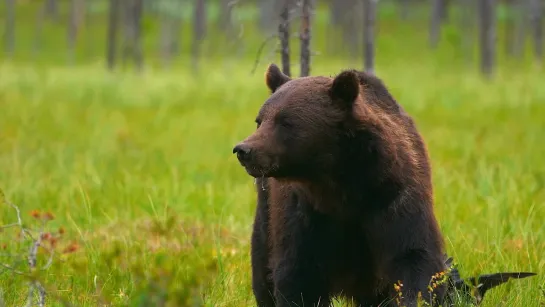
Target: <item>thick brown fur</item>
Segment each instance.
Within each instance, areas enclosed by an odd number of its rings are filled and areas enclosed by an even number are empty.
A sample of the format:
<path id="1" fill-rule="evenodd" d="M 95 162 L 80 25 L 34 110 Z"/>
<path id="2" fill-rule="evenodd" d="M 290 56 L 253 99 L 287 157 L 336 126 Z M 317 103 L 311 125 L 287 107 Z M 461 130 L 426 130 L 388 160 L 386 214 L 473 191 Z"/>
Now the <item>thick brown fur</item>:
<path id="1" fill-rule="evenodd" d="M 394 282 L 402 281 L 402 304 L 415 307 L 418 291 L 424 299 L 429 299 L 428 286 L 432 275 L 445 270 L 443 241 L 434 213 L 430 165 L 426 147 L 412 119 L 394 99 L 380 79 L 362 72 L 351 70 L 344 71 L 334 78 L 318 76 L 291 79 L 283 74 L 273 63 L 265 75 L 271 95 L 261 108 L 256 119 L 258 129 L 233 149 L 248 173 L 257 179 L 258 202 L 252 237 L 252 283 L 258 306 L 328 306 L 333 296 L 342 295 L 354 301 L 360 306 L 384 306 L 395 301 Z M 445 293 L 440 286 L 435 291 L 439 301 Z"/>

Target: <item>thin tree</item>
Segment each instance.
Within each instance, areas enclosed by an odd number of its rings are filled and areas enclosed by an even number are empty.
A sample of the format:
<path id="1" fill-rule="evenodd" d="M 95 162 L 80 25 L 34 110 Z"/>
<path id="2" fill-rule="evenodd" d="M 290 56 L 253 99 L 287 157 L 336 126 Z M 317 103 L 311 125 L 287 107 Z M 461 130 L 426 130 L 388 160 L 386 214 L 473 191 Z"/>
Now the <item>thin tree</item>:
<path id="1" fill-rule="evenodd" d="M 90 0 L 81 0 L 80 2 L 82 5 L 83 9 L 81 12 L 81 18 L 79 21 L 80 27 L 84 27 L 87 29 L 93 29 L 94 24 L 95 20 L 96 14 L 88 8 L 87 3 L 91 4 Z M 97 35 L 95 31 L 87 31 L 86 39 L 83 41 L 85 45 L 84 54 L 87 56 L 94 56 L 95 43 L 97 38 L 96 35 Z M 100 22 L 104 21 L 102 14 L 100 14 Z M 108 1 L 104 4 L 108 5 Z M 106 21 L 107 19 L 107 13 L 106 15 Z"/>
<path id="2" fill-rule="evenodd" d="M 143 55 L 142 38 L 141 40 L 142 34 L 142 26 L 143 4 L 143 0 L 134 0 L 132 10 L 133 8 L 133 20 L 132 24 L 133 30 L 133 56 L 134 62 L 138 70 L 143 70 Z"/>
<path id="3" fill-rule="evenodd" d="M 462 34 L 462 49 L 465 59 L 467 63 L 471 63 L 473 58 L 474 45 L 475 37 L 473 33 L 475 32 L 476 10 L 477 6 L 475 2 L 477 0 L 462 0 L 459 4 L 461 13 L 459 16 L 459 23 L 460 31 Z"/>
<path id="4" fill-rule="evenodd" d="M 161 30 L 160 41 L 163 64 L 166 68 L 170 64 L 171 60 L 178 51 L 179 47 L 178 48 L 181 25 L 180 6 L 180 1 L 168 1 L 164 2 L 170 6 L 162 10 L 161 23 Z"/>
<path id="5" fill-rule="evenodd" d="M 262 30 L 267 31 L 271 29 L 271 28 L 277 20 L 276 17 L 277 12 L 275 9 L 275 1 L 271 0 L 259 0 L 259 26 Z M 281 1 L 283 0 L 278 0 Z"/>
<path id="6" fill-rule="evenodd" d="M 543 10 L 544 9 L 542 1 L 538 0 L 532 0 L 531 4 L 532 12 L 532 19 L 531 17 L 533 31 L 532 31 L 534 43 L 534 50 L 535 56 L 538 62 L 541 62 L 543 59 Z"/>
<path id="7" fill-rule="evenodd" d="M 283 5 L 281 9 L 280 18 L 278 29 L 279 36 L 281 45 L 281 51 L 280 49 L 281 54 L 282 70 L 285 75 L 290 76 L 290 54 L 289 43 L 290 31 L 289 27 L 290 23 L 290 10 L 289 12 L 290 4 L 290 0 L 284 0 Z"/>
<path id="8" fill-rule="evenodd" d="M 515 51 L 514 52 L 515 40 L 514 42 L 515 34 L 515 11 L 516 7 L 515 6 L 515 0 L 503 0 L 506 7 L 507 16 L 504 27 L 505 27 L 505 38 L 504 43 L 505 49 L 505 53 L 510 56 L 514 55 Z"/>
<path id="9" fill-rule="evenodd" d="M 528 31 L 530 24 L 527 17 L 531 9 L 529 6 L 530 3 L 529 0 L 514 0 L 514 8 L 515 28 L 514 32 L 513 45 L 513 55 L 519 58 L 523 55 L 523 52 L 525 48 Z"/>
<path id="10" fill-rule="evenodd" d="M 204 0 L 195 0 L 195 8 L 193 22 L 193 33 L 192 56 L 193 60 L 192 61 L 194 70 L 197 71 L 198 69 L 198 63 L 201 51 L 201 45 L 204 38 L 206 34 L 206 4 Z"/>
<path id="11" fill-rule="evenodd" d="M 13 55 L 15 47 L 15 0 L 6 0 L 5 3 L 6 7 L 6 11 L 4 41 L 5 51 L 9 56 Z"/>
<path id="12" fill-rule="evenodd" d="M 436 48 L 438 44 L 440 39 L 441 25 L 443 17 L 444 12 L 445 0 L 433 0 L 431 13 L 429 33 L 429 42 L 432 49 Z"/>
<path id="13" fill-rule="evenodd" d="M 329 25 L 326 29 L 326 33 L 325 33 L 327 37 L 326 41 L 328 42 L 326 47 L 328 52 L 332 53 L 336 52 L 337 46 L 340 45 L 340 38 L 338 34 L 339 27 L 342 23 L 342 13 L 343 5 L 342 0 L 328 0 L 329 16 Z"/>
<path id="14" fill-rule="evenodd" d="M 356 8 L 362 3 L 358 0 L 342 0 L 342 15 L 341 24 L 344 43 L 348 46 L 350 53 L 352 57 L 358 57 L 358 49 L 360 42 L 360 37 L 361 23 L 362 16 L 360 10 Z"/>
<path id="15" fill-rule="evenodd" d="M 135 0 L 120 0 L 120 10 L 122 25 L 122 35 L 121 58 L 123 66 L 125 66 L 129 58 L 132 53 L 133 48 L 132 43 L 132 35 L 133 37 L 132 29 L 133 31 L 132 22 L 133 17 L 132 15 L 133 11 L 132 10 L 132 2 Z"/>
<path id="16" fill-rule="evenodd" d="M 34 38 L 33 47 L 32 51 L 34 55 L 38 54 L 41 48 L 42 42 L 42 33 L 44 25 L 47 16 L 48 5 L 48 1 L 46 1 L 38 11 L 37 14 L 35 21 L 35 25 Z"/>
<path id="17" fill-rule="evenodd" d="M 451 2 L 451 0 L 444 0 L 441 2 L 440 11 L 440 17 L 441 23 L 445 23 L 449 21 L 450 14 L 449 13 L 450 6 Z"/>
<path id="18" fill-rule="evenodd" d="M 58 1 L 56 0 L 46 0 L 45 5 L 45 16 L 54 20 L 58 19 L 59 12 L 58 11 Z"/>
<path id="19" fill-rule="evenodd" d="M 410 0 L 398 0 L 399 3 L 398 4 L 399 9 L 400 17 L 402 20 L 407 20 L 408 18 L 409 12 L 409 8 L 412 1 Z"/>
<path id="20" fill-rule="evenodd" d="M 341 22 L 342 21 L 343 1 L 341 0 L 329 0 L 330 21 L 334 26 L 338 26 Z"/>
<path id="21" fill-rule="evenodd" d="M 173 57 L 180 54 L 181 49 L 181 44 L 180 39 L 181 41 L 182 25 L 183 21 L 182 18 L 181 13 L 178 17 L 173 20 L 172 36 L 172 40 L 170 46 L 171 54 Z"/>
<path id="22" fill-rule="evenodd" d="M 141 23 L 143 8 L 142 0 L 122 0 L 122 2 L 125 6 L 123 11 L 124 15 L 124 43 L 122 55 L 124 64 L 131 56 L 137 69 L 140 70 L 143 68 L 143 55 L 141 43 Z"/>
<path id="23" fill-rule="evenodd" d="M 106 49 L 107 67 L 109 70 L 113 70 L 115 66 L 116 62 L 117 41 L 119 24 L 119 20 L 120 0 L 109 0 L 109 11 L 107 33 L 107 47 Z"/>
<path id="24" fill-rule="evenodd" d="M 234 3 L 234 0 L 220 0 L 220 10 L 218 24 L 219 29 L 226 32 L 227 35 L 230 35 L 232 31 L 232 11 Z"/>
<path id="25" fill-rule="evenodd" d="M 493 70 L 495 65 L 496 52 L 495 48 L 496 38 L 496 0 L 479 0 L 480 30 L 480 64 L 481 70 L 486 78 L 491 78 L 493 74 Z"/>
<path id="26" fill-rule="evenodd" d="M 68 56 L 68 60 L 71 65 L 74 61 L 75 55 L 75 50 L 78 28 L 78 4 L 77 2 L 81 0 L 70 0 L 70 5 L 68 22 L 67 27 L 67 34 Z"/>
<path id="27" fill-rule="evenodd" d="M 364 62 L 364 70 L 374 75 L 375 67 L 375 32 L 376 14 L 376 10 L 377 0 L 364 0 L 363 5 L 363 28 L 364 56 L 363 54 Z"/>
<path id="28" fill-rule="evenodd" d="M 301 30 L 300 34 L 301 48 L 300 61 L 301 69 L 300 74 L 302 77 L 309 76 L 310 72 L 310 58 L 311 56 L 310 51 L 311 29 L 312 0 L 302 0 Z"/>

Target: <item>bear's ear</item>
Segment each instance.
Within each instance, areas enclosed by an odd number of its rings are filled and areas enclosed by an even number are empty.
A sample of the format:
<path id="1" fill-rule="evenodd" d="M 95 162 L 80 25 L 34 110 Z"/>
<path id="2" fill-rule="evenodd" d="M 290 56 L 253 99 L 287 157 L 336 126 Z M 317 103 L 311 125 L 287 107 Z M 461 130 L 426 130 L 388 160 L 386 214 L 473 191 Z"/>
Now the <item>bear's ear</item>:
<path id="1" fill-rule="evenodd" d="M 359 78 L 354 70 L 348 70 L 342 72 L 334 78 L 332 85 L 329 91 L 330 96 L 335 102 L 339 102 L 346 106 L 351 106 L 359 95 Z"/>
<path id="2" fill-rule="evenodd" d="M 273 63 L 268 66 L 265 76 L 266 83 L 268 87 L 271 91 L 273 93 L 281 86 L 285 83 L 291 80 L 290 77 L 281 72 L 281 71 L 278 66 Z"/>

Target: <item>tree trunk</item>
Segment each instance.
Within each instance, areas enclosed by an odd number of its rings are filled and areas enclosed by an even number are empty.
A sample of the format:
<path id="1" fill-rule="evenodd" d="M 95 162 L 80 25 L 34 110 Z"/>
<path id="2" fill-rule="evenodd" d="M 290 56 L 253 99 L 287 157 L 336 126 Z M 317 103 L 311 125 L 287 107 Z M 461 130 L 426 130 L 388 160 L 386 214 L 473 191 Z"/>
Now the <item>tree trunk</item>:
<path id="1" fill-rule="evenodd" d="M 279 26 L 278 27 L 278 31 L 281 44 L 281 52 L 282 70 L 285 75 L 290 76 L 290 58 L 289 39 L 290 35 L 289 26 L 290 22 L 289 21 L 290 16 L 289 11 L 289 0 L 285 0 L 284 5 L 281 10 Z"/>
<path id="2" fill-rule="evenodd" d="M 68 22 L 67 29 L 67 34 L 68 56 L 68 62 L 73 65 L 75 58 L 75 50 L 78 28 L 78 0 L 70 0 L 70 6 Z"/>
<path id="3" fill-rule="evenodd" d="M 231 34 L 232 28 L 232 13 L 233 3 L 232 5 L 233 0 L 220 0 L 220 12 L 218 25 L 220 29 L 221 30 L 225 31 L 228 35 Z"/>
<path id="4" fill-rule="evenodd" d="M 78 25 L 78 29 L 87 23 L 87 11 L 86 2 L 90 0 L 75 0 L 75 15 L 76 24 Z"/>
<path id="5" fill-rule="evenodd" d="M 181 48 L 180 44 L 181 46 L 180 38 L 182 31 L 182 24 L 183 22 L 181 14 L 180 16 L 173 20 L 172 31 L 172 38 L 173 36 L 172 42 L 170 45 L 171 52 L 172 56 L 176 56 L 180 54 Z"/>
<path id="6" fill-rule="evenodd" d="M 181 16 L 175 16 L 171 13 L 167 13 L 162 16 L 161 23 L 161 51 L 163 60 L 163 64 L 165 67 L 169 66 L 173 57 L 178 54 L 179 50 L 179 40 L 181 25 Z"/>
<path id="7" fill-rule="evenodd" d="M 38 10 L 37 14 L 36 23 L 36 27 L 34 33 L 34 39 L 32 51 L 33 55 L 35 56 L 40 52 L 42 40 L 42 31 L 46 17 L 47 6 L 47 2 L 45 2 L 43 6 Z"/>
<path id="8" fill-rule="evenodd" d="M 357 7 L 362 2 L 354 0 L 343 0 L 343 6 L 342 23 L 342 28 L 344 43 L 348 46 L 351 56 L 355 57 L 359 57 L 359 47 L 360 39 L 361 19 L 360 11 Z"/>
<path id="9" fill-rule="evenodd" d="M 510 56 L 514 55 L 514 49 L 515 41 L 514 43 L 515 31 L 515 11 L 516 9 L 514 5 L 514 0 L 505 0 L 505 4 L 507 11 L 507 15 L 508 13 L 507 19 L 505 23 L 505 39 L 504 43 L 505 49 L 505 53 Z"/>
<path id="10" fill-rule="evenodd" d="M 343 2 L 342 0 L 329 0 L 330 20 L 330 21 L 332 25 L 337 26 L 341 23 L 342 19 L 343 5 L 342 6 Z"/>
<path id="11" fill-rule="evenodd" d="M 138 70 L 142 71 L 143 67 L 143 49 L 141 40 L 142 34 L 142 24 L 143 4 L 143 0 L 134 0 L 133 7 L 133 17 L 134 17 L 132 25 L 134 29 L 133 32 L 134 36 L 133 37 L 134 58 L 134 62 Z"/>
<path id="12" fill-rule="evenodd" d="M 375 32 L 376 10 L 377 0 L 364 0 L 363 30 L 364 58 L 364 70 L 369 73 L 374 74 L 375 70 Z"/>
<path id="13" fill-rule="evenodd" d="M 467 63 L 471 63 L 473 58 L 475 35 L 474 37 L 475 28 L 476 14 L 476 10 L 477 6 L 475 2 L 477 0 L 462 0 L 460 4 L 461 8 L 461 12 L 459 22 L 460 31 L 462 35 L 462 47 L 463 53 Z"/>
<path id="14" fill-rule="evenodd" d="M 493 71 L 495 64 L 496 21 L 496 5 L 495 0 L 480 0 L 479 4 L 480 26 L 480 47 L 481 51 L 480 54 L 481 70 L 486 78 L 491 78 L 493 75 Z"/>
<path id="15" fill-rule="evenodd" d="M 429 38 L 430 48 L 435 49 L 439 43 L 440 37 L 442 18 L 444 3 L 445 0 L 433 0 L 433 6 L 431 12 L 432 14 L 430 20 Z"/>
<path id="16" fill-rule="evenodd" d="M 122 27 L 122 38 L 121 57 L 122 65 L 125 66 L 129 58 L 133 53 L 132 38 L 133 34 L 132 19 L 133 21 L 132 11 L 131 7 L 134 0 L 119 0 Z"/>
<path id="17" fill-rule="evenodd" d="M 106 53 L 107 63 L 107 67 L 109 70 L 113 70 L 115 66 L 116 62 L 117 38 L 118 34 L 119 21 L 120 5 L 120 0 L 109 0 L 109 14 L 108 18 L 107 39 L 107 48 Z"/>
<path id="18" fill-rule="evenodd" d="M 400 18 L 405 21 L 406 20 L 408 19 L 409 13 L 409 9 L 412 1 L 410 0 L 398 0 L 399 2 L 398 6 L 399 8 Z"/>
<path id="19" fill-rule="evenodd" d="M 265 31 L 269 31 L 272 27 L 277 19 L 276 18 L 275 1 L 273 0 L 259 0 L 259 13 L 260 11 L 259 24 L 261 30 Z M 280 1 L 287 1 L 285 0 L 277 0 Z"/>
<path id="20" fill-rule="evenodd" d="M 440 10 L 439 8 L 440 16 L 440 22 L 443 23 L 447 23 L 449 20 L 450 15 L 449 12 L 451 1 L 449 0 L 442 0 L 441 3 Z"/>
<path id="21" fill-rule="evenodd" d="M 57 20 L 59 16 L 58 8 L 58 4 L 57 0 L 46 0 L 45 5 L 45 16 L 54 20 Z"/>
<path id="22" fill-rule="evenodd" d="M 528 0 L 516 0 L 514 11 L 515 17 L 515 25 L 514 42 L 513 49 L 515 57 L 521 57 L 525 49 L 527 34 L 528 22 L 527 20 L 529 9 L 527 4 Z"/>
<path id="23" fill-rule="evenodd" d="M 124 5 L 123 9 L 124 17 L 124 33 L 123 60 L 124 64 L 131 56 L 136 68 L 139 71 L 143 69 L 143 54 L 141 42 L 141 22 L 143 7 L 142 0 L 121 0 Z"/>
<path id="24" fill-rule="evenodd" d="M 312 0 L 302 0 L 302 10 L 301 31 L 300 35 L 301 47 L 300 62 L 301 60 L 301 69 L 300 73 L 301 77 L 310 76 L 310 56 L 311 58 L 310 50 L 311 30 L 311 26 Z"/>
<path id="25" fill-rule="evenodd" d="M 12 56 L 14 52 L 15 46 L 15 0 L 5 0 L 6 12 L 6 16 L 5 20 L 6 22 L 5 27 L 4 40 L 5 52 L 9 55 L 7 56 Z"/>
<path id="26" fill-rule="evenodd" d="M 543 3 L 539 0 L 532 0 L 532 19 L 531 17 L 532 22 L 534 46 L 534 51 L 536 59 L 540 62 L 543 60 Z"/>
<path id="27" fill-rule="evenodd" d="M 192 55 L 193 59 L 192 61 L 194 70 L 198 72 L 198 64 L 201 51 L 201 47 L 202 41 L 206 34 L 206 7 L 205 0 L 195 0 L 194 22 L 193 27 L 193 36 Z"/>

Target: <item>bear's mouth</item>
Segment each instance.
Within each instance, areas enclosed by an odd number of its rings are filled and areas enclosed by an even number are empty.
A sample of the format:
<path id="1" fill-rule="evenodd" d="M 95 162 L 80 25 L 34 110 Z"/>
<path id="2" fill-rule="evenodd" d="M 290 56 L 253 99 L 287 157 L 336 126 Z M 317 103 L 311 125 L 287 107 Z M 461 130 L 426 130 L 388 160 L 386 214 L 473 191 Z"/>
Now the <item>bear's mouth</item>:
<path id="1" fill-rule="evenodd" d="M 244 167 L 247 173 L 251 176 L 255 178 L 267 177 L 265 173 L 259 169 L 252 167 L 246 167 L 246 166 Z"/>
<path id="2" fill-rule="evenodd" d="M 269 177 L 269 176 L 271 172 L 271 168 L 266 168 L 257 167 L 253 165 L 243 165 L 243 166 L 248 174 L 254 178 Z"/>
<path id="3" fill-rule="evenodd" d="M 274 177 L 275 171 L 279 168 L 274 164 L 270 165 L 266 165 L 266 166 L 254 163 L 245 163 L 241 162 L 241 164 L 249 175 L 255 178 L 270 177 Z"/>

